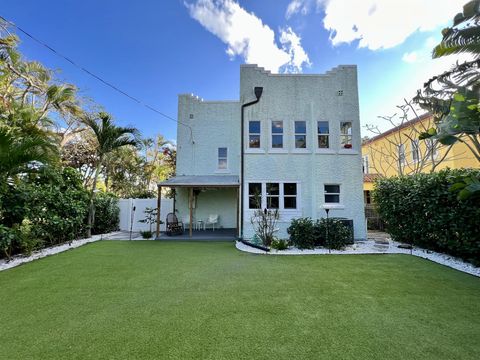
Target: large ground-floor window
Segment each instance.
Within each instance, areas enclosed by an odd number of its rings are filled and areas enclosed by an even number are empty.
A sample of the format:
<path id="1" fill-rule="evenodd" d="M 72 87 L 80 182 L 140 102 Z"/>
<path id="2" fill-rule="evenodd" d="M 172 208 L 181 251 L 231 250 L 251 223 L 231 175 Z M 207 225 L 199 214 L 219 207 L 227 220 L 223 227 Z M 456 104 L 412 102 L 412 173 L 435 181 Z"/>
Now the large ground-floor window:
<path id="1" fill-rule="evenodd" d="M 277 182 L 274 181 L 270 182 L 252 182 L 248 183 L 248 201 L 249 209 L 264 209 L 295 210 L 298 208 L 299 200 L 299 184 L 296 182 Z"/>

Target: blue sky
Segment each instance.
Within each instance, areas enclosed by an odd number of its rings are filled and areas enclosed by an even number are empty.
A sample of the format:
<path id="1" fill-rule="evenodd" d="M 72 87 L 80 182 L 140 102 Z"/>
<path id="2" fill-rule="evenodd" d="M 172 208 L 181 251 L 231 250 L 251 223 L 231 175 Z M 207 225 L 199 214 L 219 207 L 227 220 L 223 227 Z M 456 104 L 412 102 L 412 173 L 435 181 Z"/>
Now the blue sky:
<path id="1" fill-rule="evenodd" d="M 140 1 L 88 0 L 51 0 L 47 2 L 31 0 L 3 0 L 0 14 L 83 66 L 148 104 L 175 118 L 177 114 L 177 93 L 193 93 L 205 99 L 237 99 L 239 88 L 239 65 L 246 62 L 257 63 L 275 72 L 322 73 L 340 64 L 358 64 L 361 117 L 362 124 L 377 124 L 383 129 L 389 128 L 387 124 L 377 119 L 377 115 L 392 115 L 404 97 L 410 98 L 426 79 L 449 67 L 456 59 L 430 60 L 432 46 L 440 40 L 440 30 L 448 24 L 466 0 L 239 0 L 144 0 Z M 79 87 L 83 96 L 90 98 L 113 114 L 118 123 L 137 126 L 146 137 L 161 133 L 171 140 L 176 137 L 176 124 L 142 107 L 105 86 L 19 33 L 22 41 L 21 48 L 27 59 L 40 61 L 49 67 L 59 70 L 58 77 Z"/>

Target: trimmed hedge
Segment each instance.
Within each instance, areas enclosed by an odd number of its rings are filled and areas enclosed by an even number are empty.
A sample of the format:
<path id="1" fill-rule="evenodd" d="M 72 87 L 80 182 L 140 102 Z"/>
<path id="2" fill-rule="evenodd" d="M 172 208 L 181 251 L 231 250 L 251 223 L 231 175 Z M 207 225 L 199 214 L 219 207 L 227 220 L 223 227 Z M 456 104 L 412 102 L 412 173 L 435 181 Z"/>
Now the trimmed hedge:
<path id="1" fill-rule="evenodd" d="M 352 232 L 350 228 L 344 225 L 342 221 L 338 219 L 332 218 L 328 220 L 324 218 L 315 221 L 310 218 L 301 218 L 297 219 L 293 219 L 290 226 L 288 227 L 287 232 L 290 236 L 290 243 L 300 249 L 311 249 L 319 246 L 339 250 L 352 243 Z M 327 227 L 328 229 L 328 237 L 327 234 Z"/>
<path id="2" fill-rule="evenodd" d="M 119 218 L 120 210 L 118 204 L 118 199 L 115 195 L 106 193 L 98 192 L 94 200 L 95 211 L 95 215 L 94 224 L 92 228 L 92 235 L 108 233 L 119 229 Z"/>
<path id="3" fill-rule="evenodd" d="M 478 199 L 468 199 L 463 201 L 457 200 L 457 193 L 449 190 L 450 186 L 455 183 L 458 178 L 467 175 L 480 176 L 480 170 L 453 170 L 447 169 L 436 173 L 380 179 L 376 182 L 373 198 L 381 218 L 385 221 L 387 229 L 393 240 L 452 255 L 476 264 L 480 264 L 480 204 Z"/>

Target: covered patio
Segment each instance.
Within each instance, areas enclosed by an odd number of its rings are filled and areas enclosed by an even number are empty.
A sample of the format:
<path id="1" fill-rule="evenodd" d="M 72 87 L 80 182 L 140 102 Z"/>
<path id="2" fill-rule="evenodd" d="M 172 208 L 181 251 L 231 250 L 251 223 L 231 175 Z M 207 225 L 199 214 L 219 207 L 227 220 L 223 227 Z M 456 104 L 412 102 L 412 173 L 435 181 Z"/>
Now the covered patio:
<path id="1" fill-rule="evenodd" d="M 192 176 L 183 175 L 171 178 L 158 184 L 157 208 L 161 210 L 161 197 L 162 189 L 166 187 L 175 189 L 175 196 L 173 210 L 179 222 L 184 223 L 184 233 L 169 236 L 165 233 L 160 233 L 160 220 L 165 221 L 166 214 L 162 214 L 158 210 L 157 217 L 156 238 L 162 240 L 195 240 L 206 241 L 235 240 L 239 235 L 239 176 L 221 175 L 203 175 Z M 219 219 L 215 225 L 208 222 L 209 215 L 217 215 Z"/>

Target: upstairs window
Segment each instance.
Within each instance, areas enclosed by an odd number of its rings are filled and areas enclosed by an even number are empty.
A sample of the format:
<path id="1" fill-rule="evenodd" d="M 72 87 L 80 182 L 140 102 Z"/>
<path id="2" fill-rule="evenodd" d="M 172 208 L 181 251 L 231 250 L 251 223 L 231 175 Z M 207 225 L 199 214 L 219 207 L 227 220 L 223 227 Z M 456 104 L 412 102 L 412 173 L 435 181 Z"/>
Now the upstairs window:
<path id="1" fill-rule="evenodd" d="M 218 169 L 220 170 L 224 170 L 228 169 L 228 149 L 225 147 L 222 147 L 218 148 Z"/>
<path id="2" fill-rule="evenodd" d="M 428 157 L 431 159 L 437 159 L 439 154 L 438 153 L 438 145 L 436 141 L 432 139 L 426 139 L 426 145 Z"/>
<path id="3" fill-rule="evenodd" d="M 271 144 L 272 148 L 283 148 L 283 121 L 272 121 L 272 126 L 271 130 L 272 134 L 272 140 Z"/>
<path id="4" fill-rule="evenodd" d="M 340 125 L 340 133 L 341 147 L 344 148 L 348 149 L 352 148 L 352 123 L 350 122 L 341 122 Z"/>
<path id="5" fill-rule="evenodd" d="M 267 208 L 270 209 L 279 209 L 280 201 L 279 203 L 280 195 L 280 188 L 279 183 L 266 183 L 266 192 Z"/>
<path id="6" fill-rule="evenodd" d="M 318 148 L 329 148 L 329 125 L 328 121 L 318 121 L 317 125 L 318 141 Z"/>
<path id="7" fill-rule="evenodd" d="M 412 161 L 415 163 L 419 161 L 419 140 L 413 140 L 411 141 L 412 155 Z"/>
<path id="8" fill-rule="evenodd" d="M 260 148 L 261 144 L 260 136 L 261 134 L 261 128 L 260 121 L 249 121 L 249 148 Z"/>
<path id="9" fill-rule="evenodd" d="M 262 183 L 249 183 L 249 208 L 252 209 L 260 209 L 261 207 L 262 187 Z"/>
<path id="10" fill-rule="evenodd" d="M 295 121 L 295 148 L 304 149 L 305 149 L 307 144 L 306 141 L 306 122 L 304 121 Z"/>
<path id="11" fill-rule="evenodd" d="M 329 203 L 332 204 L 336 203 L 340 203 L 340 185 L 324 185 L 324 194 L 325 203 Z"/>

